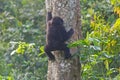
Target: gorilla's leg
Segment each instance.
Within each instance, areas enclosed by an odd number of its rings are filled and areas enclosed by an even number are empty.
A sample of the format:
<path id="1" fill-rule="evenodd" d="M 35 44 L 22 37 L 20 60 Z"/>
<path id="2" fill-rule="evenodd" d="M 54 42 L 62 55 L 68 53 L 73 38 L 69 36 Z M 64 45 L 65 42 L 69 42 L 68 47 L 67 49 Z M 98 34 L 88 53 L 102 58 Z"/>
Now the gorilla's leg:
<path id="1" fill-rule="evenodd" d="M 45 48 L 45 52 L 49 59 L 50 60 L 55 60 L 55 58 L 53 54 L 51 52 L 52 50 L 50 46 L 48 45 L 46 45 Z"/>
<path id="2" fill-rule="evenodd" d="M 60 50 L 63 50 L 65 54 L 65 59 L 71 58 L 70 50 L 67 46 L 67 44 L 66 44 L 62 43 L 64 44 L 58 45 L 60 46 Z"/>
<path id="3" fill-rule="evenodd" d="M 71 56 L 70 51 L 68 47 L 67 46 L 64 50 L 65 55 L 65 59 L 71 58 Z"/>

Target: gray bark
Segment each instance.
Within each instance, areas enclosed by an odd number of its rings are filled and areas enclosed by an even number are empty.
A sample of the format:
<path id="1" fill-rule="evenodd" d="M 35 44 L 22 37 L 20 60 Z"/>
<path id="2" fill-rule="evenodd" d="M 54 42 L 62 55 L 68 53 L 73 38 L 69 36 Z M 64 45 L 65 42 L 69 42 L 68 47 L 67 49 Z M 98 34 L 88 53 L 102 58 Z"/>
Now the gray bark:
<path id="1" fill-rule="evenodd" d="M 51 11 L 52 10 L 53 17 L 54 16 L 59 16 L 64 20 L 66 29 L 69 30 L 71 28 L 73 28 L 75 32 L 71 39 L 71 41 L 75 41 L 81 38 L 82 37 L 81 34 L 81 30 L 80 26 L 81 28 L 80 13 L 80 1 L 78 0 L 46 0 L 46 7 L 47 11 Z M 79 57 L 75 57 L 74 59 L 68 60 L 64 60 L 64 53 L 61 51 L 54 51 L 53 54 L 55 55 L 56 61 L 52 62 L 54 61 L 48 61 L 48 67 L 47 80 L 81 80 L 81 78 L 80 69 L 81 69 Z M 75 54 L 78 50 L 78 48 L 72 48 L 71 50 L 71 54 Z"/>

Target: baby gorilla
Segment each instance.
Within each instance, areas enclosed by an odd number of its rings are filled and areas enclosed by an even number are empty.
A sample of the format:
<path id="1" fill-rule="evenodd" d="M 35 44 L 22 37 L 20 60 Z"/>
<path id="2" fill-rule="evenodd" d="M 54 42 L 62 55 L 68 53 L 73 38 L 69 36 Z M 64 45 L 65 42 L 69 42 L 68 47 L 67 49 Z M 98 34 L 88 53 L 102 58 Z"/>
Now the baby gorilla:
<path id="1" fill-rule="evenodd" d="M 50 61 L 51 60 L 55 60 L 55 58 L 53 54 L 52 55 L 51 51 L 60 50 L 64 51 L 65 55 L 65 59 L 67 59 L 71 57 L 70 51 L 68 47 L 67 48 L 67 44 L 65 44 L 65 40 L 66 41 L 73 35 L 74 31 L 72 28 L 67 32 L 65 29 L 64 24 L 63 18 L 62 20 L 60 17 L 53 17 L 52 19 L 52 15 L 51 12 L 48 12 L 47 15 L 47 20 L 46 18 L 47 22 L 47 30 L 46 39 L 45 52 L 47 55 Z"/>

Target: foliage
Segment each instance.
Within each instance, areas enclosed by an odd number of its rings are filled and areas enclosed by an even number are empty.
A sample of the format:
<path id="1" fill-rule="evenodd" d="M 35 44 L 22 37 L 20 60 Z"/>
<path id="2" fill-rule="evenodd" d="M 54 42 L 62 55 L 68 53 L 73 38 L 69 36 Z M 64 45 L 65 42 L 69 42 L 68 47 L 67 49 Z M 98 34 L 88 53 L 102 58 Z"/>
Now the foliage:
<path id="1" fill-rule="evenodd" d="M 34 0 L 36 1 L 30 0 L 9 0 L 11 1 L 5 0 L 0 1 L 0 42 L 0 51 L 1 49 L 0 56 L 1 54 L 0 61 L 0 74 L 2 79 L 15 80 L 20 80 L 18 79 L 27 80 L 25 79 L 34 80 L 45 80 L 47 68 L 47 61 L 45 57 L 44 59 L 43 50 L 41 55 L 40 47 L 44 44 L 45 39 L 44 37 L 45 31 L 44 32 L 45 23 L 44 25 L 45 20 L 44 9 L 43 10 L 44 4 L 44 0 Z"/>
<path id="2" fill-rule="evenodd" d="M 83 31 L 83 35 L 85 35 L 85 39 L 77 41 L 69 45 L 71 47 L 81 46 L 80 47 L 80 55 L 82 66 L 82 72 L 83 80 L 112 80 L 116 75 L 120 73 L 119 69 L 120 65 L 119 66 L 120 62 L 120 26 L 119 9 L 118 7 L 119 3 L 116 3 L 115 0 L 108 1 L 110 0 L 102 1 L 95 1 L 93 0 L 93 2 L 91 1 L 82 0 L 86 6 L 81 6 L 84 7 L 81 14 L 87 14 L 82 17 L 83 30 L 87 32 L 84 33 Z M 114 79 L 118 79 L 118 76 L 117 78 Z M 88 24 L 87 26 L 85 25 Z M 87 11 L 84 11 L 85 10 Z M 85 20 L 86 19 L 88 20 Z M 88 29 L 85 29 L 86 28 Z"/>

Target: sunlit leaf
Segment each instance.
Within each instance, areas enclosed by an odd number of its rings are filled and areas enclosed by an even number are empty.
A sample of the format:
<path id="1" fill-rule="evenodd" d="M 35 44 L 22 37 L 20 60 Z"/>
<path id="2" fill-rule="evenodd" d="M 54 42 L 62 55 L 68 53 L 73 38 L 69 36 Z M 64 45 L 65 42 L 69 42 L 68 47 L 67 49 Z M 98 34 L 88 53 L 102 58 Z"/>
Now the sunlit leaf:
<path id="1" fill-rule="evenodd" d="M 109 64 L 108 60 L 105 60 L 104 63 L 106 69 L 109 70 Z"/>
<path id="2" fill-rule="evenodd" d="M 43 55 L 45 53 L 44 50 L 44 46 L 42 46 L 41 45 L 40 50 L 39 56 Z"/>
<path id="3" fill-rule="evenodd" d="M 10 54 L 11 56 L 15 54 L 16 52 L 16 50 L 12 51 Z"/>
<path id="4" fill-rule="evenodd" d="M 98 46 L 92 46 L 91 44 L 90 48 L 92 48 L 92 49 L 100 51 L 102 49 Z"/>

